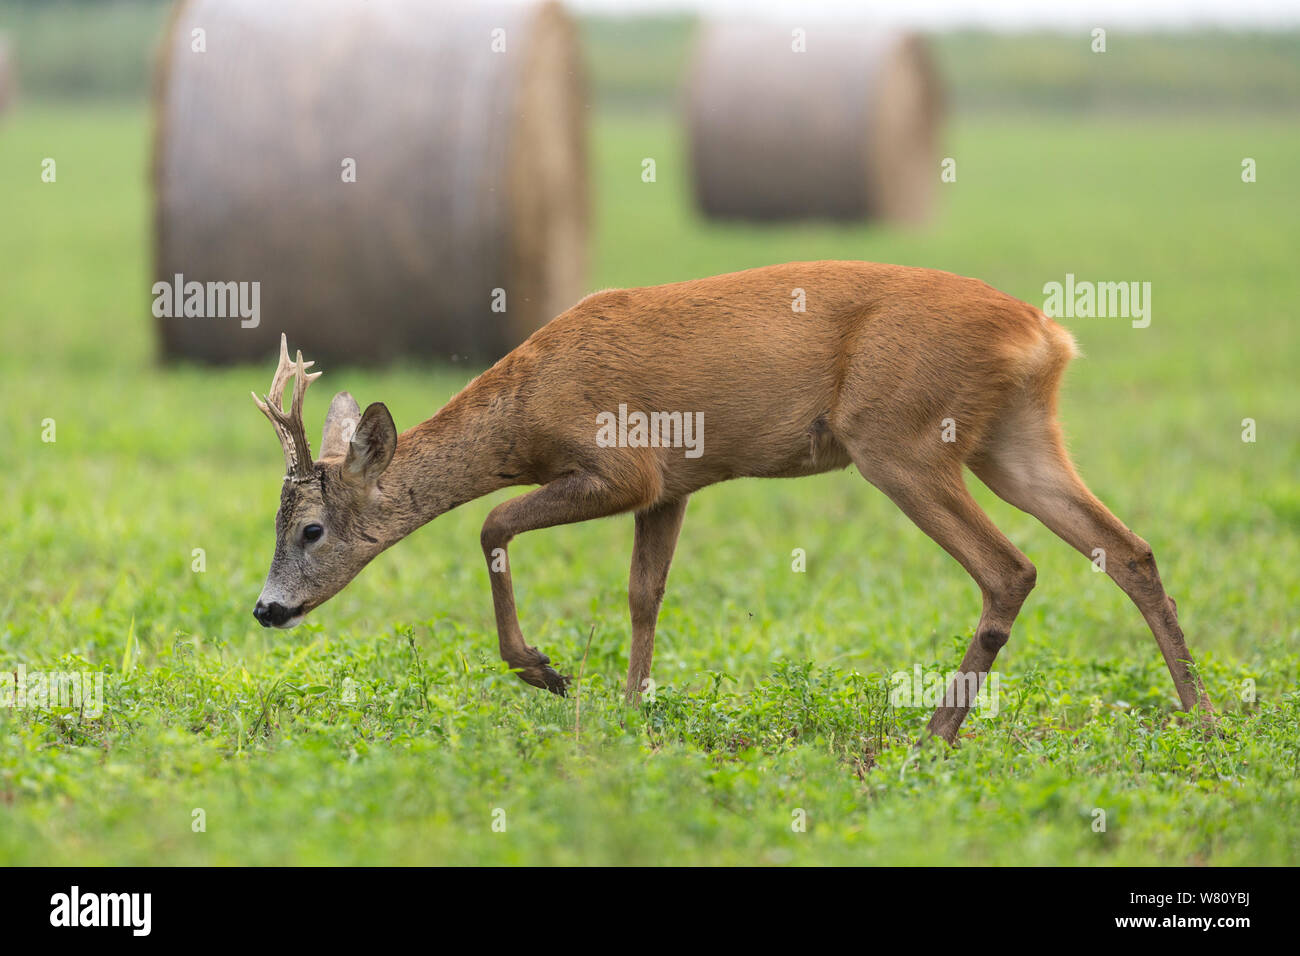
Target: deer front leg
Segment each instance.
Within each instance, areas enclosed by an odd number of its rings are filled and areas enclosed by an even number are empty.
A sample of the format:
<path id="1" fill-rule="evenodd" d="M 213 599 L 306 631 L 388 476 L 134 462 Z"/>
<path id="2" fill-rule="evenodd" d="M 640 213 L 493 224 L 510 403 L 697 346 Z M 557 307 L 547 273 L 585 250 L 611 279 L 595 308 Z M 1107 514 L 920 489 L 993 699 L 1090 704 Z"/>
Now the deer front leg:
<path id="1" fill-rule="evenodd" d="M 686 509 L 687 497 L 676 501 L 661 503 L 636 513 L 634 546 L 629 583 L 629 602 L 632 625 L 632 640 L 625 696 L 629 704 L 637 704 L 651 673 L 656 625 L 669 569 Z"/>
<path id="2" fill-rule="evenodd" d="M 617 514 L 641 504 L 635 493 L 596 476 L 578 473 L 569 475 L 498 506 L 489 513 L 481 532 L 481 544 L 488 563 L 501 656 L 525 682 L 563 696 L 570 678 L 553 669 L 547 656 L 525 642 L 518 622 L 507 551 L 508 544 L 518 533 Z"/>

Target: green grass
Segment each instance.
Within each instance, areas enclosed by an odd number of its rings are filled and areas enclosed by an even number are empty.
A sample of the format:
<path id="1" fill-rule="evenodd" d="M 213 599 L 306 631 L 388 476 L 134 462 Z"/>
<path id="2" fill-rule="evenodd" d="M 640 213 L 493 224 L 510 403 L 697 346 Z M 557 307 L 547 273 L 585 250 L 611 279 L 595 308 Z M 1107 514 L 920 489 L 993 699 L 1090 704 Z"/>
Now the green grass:
<path id="1" fill-rule="evenodd" d="M 0 448 L 0 666 L 103 672 L 104 716 L 0 708 L 0 863 L 865 863 L 1294 864 L 1300 860 L 1300 659 L 1297 624 L 1300 507 L 1294 303 L 1300 300 L 1300 133 L 1285 120 L 994 121 L 956 125 L 945 148 L 960 173 L 930 229 L 716 226 L 694 218 L 674 125 L 664 119 L 600 119 L 593 136 L 597 220 L 591 287 L 656 283 L 790 259 L 859 258 L 927 265 L 975 275 L 1036 303 L 1044 283 L 1064 277 L 1153 282 L 1153 323 L 1142 331 L 1119 319 L 1070 322 L 1088 356 L 1070 371 L 1062 411 L 1078 466 L 1096 492 L 1153 546 L 1223 720 L 1223 739 L 1206 741 L 1177 717 L 1171 682 L 1140 616 L 1111 582 L 1030 518 L 976 489 L 996 521 L 1039 567 L 1038 582 L 999 661 L 1004 696 L 998 717 L 969 721 L 959 750 L 910 749 L 929 711 L 887 706 L 886 681 L 894 671 L 955 668 L 978 613 L 978 592 L 958 566 L 852 470 L 793 482 L 737 482 L 703 491 L 691 503 L 660 620 L 656 702 L 629 714 L 617 702 L 629 644 L 625 588 L 633 522 L 627 517 L 525 535 L 511 549 L 525 636 L 576 675 L 591 631 L 580 706 L 524 687 L 497 662 L 488 583 L 476 535 L 497 495 L 448 514 L 383 556 L 295 632 L 263 631 L 250 616 L 271 553 L 282 456 L 247 392 L 265 386 L 270 365 L 216 371 L 154 366 L 149 300 L 145 111 L 33 107 L 0 122 Z M 388 404 L 403 429 L 431 414 L 473 374 L 461 367 L 356 371 L 333 366 L 307 408 L 314 429 L 334 388 Z M 1259 160 L 1259 183 L 1239 182 L 1241 156 Z M 44 156 L 58 159 L 58 183 L 39 182 Z M 658 159 L 658 183 L 639 181 L 644 156 Z M 807 550 L 808 573 L 791 573 L 791 549 Z M 1257 420 L 1258 442 L 1240 441 L 1245 417 Z M 205 549 L 206 572 L 191 571 L 192 549 Z M 44 419 L 56 420 L 57 442 L 41 441 Z M 791 830 L 795 809 L 807 811 L 807 832 Z M 205 810 L 206 832 L 192 831 L 194 809 Z"/>

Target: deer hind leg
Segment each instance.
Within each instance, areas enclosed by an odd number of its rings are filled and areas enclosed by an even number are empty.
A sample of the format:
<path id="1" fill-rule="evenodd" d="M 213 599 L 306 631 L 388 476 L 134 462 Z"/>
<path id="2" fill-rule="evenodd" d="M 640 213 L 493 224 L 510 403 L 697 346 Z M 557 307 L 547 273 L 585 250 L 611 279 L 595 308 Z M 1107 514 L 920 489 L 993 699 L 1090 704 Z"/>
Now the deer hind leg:
<path id="1" fill-rule="evenodd" d="M 1213 709 L 1202 682 L 1193 670 L 1192 659 L 1179 624 L 1174 600 L 1165 593 L 1150 545 L 1116 518 L 1089 490 L 1076 473 L 1066 453 L 1058 425 L 1045 406 L 1029 403 L 1007 415 L 970 463 L 972 470 L 998 496 L 1042 521 L 1053 532 L 1092 560 L 1104 555 L 1105 571 L 1138 607 L 1152 633 L 1168 667 L 1184 710 L 1200 707 L 1208 719 Z"/>
<path id="2" fill-rule="evenodd" d="M 527 683 L 564 696 L 570 678 L 553 670 L 547 656 L 525 642 L 518 620 L 506 547 L 516 535 L 527 531 L 614 515 L 643 505 L 644 497 L 630 486 L 589 474 L 573 473 L 497 506 L 489 513 L 481 532 L 481 543 L 489 568 L 501 657 L 513 668 L 519 668 L 519 677 Z"/>
<path id="3" fill-rule="evenodd" d="M 1009 638 L 1011 627 L 1036 578 L 1035 566 L 997 528 L 970 495 L 963 482 L 960 465 L 952 458 L 941 462 L 885 463 L 855 455 L 854 459 L 865 477 L 890 497 L 911 520 L 961 564 L 979 586 L 984 603 L 975 634 L 944 699 L 929 722 L 928 731 L 952 743 L 998 653 Z"/>
<path id="4" fill-rule="evenodd" d="M 682 499 L 658 504 L 636 513 L 634 546 L 629 581 L 629 603 L 632 625 L 632 640 L 625 696 L 629 703 L 637 703 L 651 673 L 656 625 L 670 565 L 686 509 L 687 497 Z"/>

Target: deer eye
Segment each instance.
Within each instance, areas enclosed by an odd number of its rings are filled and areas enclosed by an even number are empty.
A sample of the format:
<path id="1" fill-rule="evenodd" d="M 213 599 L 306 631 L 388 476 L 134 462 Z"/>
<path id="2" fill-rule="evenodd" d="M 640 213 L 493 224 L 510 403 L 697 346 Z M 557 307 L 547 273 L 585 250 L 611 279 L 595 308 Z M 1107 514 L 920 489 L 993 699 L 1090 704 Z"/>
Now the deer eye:
<path id="1" fill-rule="evenodd" d="M 302 533 L 305 541 L 309 543 L 314 542 L 320 539 L 324 532 L 323 526 L 317 523 L 312 523 L 305 526 Z"/>

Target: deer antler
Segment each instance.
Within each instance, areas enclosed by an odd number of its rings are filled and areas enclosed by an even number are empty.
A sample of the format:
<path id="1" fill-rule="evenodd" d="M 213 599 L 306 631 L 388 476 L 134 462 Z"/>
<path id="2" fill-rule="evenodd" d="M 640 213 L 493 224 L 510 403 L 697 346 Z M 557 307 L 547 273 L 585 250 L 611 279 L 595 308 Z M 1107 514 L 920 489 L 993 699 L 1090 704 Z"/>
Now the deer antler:
<path id="1" fill-rule="evenodd" d="M 323 372 L 307 373 L 306 369 L 315 364 L 311 361 L 304 362 L 301 351 L 297 352 L 296 361 L 291 362 L 288 355 L 287 338 L 282 332 L 280 359 L 269 391 L 263 401 L 253 392 L 254 401 L 271 422 L 279 438 L 286 459 L 286 480 L 297 482 L 309 479 L 312 475 L 312 461 L 303 423 L 303 397 L 309 384 L 320 376 Z M 282 405 L 284 388 L 291 375 L 295 381 L 290 411 L 286 414 Z"/>

